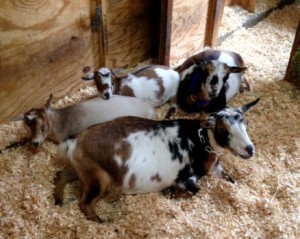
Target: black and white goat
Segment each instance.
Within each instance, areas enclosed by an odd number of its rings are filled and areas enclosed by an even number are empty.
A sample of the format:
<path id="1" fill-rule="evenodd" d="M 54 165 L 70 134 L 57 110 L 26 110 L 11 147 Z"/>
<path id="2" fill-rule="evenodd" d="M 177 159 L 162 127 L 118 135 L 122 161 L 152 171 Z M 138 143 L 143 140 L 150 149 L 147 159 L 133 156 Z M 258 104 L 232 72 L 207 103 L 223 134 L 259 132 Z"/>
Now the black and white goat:
<path id="1" fill-rule="evenodd" d="M 238 54 L 232 51 L 216 50 L 206 50 L 187 59 L 183 64 L 175 69 L 180 73 L 181 81 L 179 87 L 177 96 L 178 104 L 185 110 L 191 112 L 196 112 L 200 111 L 213 112 L 225 108 L 228 101 L 236 95 L 244 84 L 248 84 L 245 80 L 242 74 L 246 69 L 242 57 Z"/>
<path id="2" fill-rule="evenodd" d="M 178 72 L 168 67 L 159 65 L 150 65 L 123 76 L 118 76 L 109 69 L 107 68 L 101 68 L 97 71 L 88 74 L 81 79 L 85 80 L 95 80 L 96 86 L 102 98 L 109 99 L 113 94 L 134 97 L 138 98 L 148 103 L 152 106 L 157 107 L 162 105 L 169 101 L 171 105 L 171 107 L 166 117 L 168 118 L 176 111 L 177 105 L 177 92 L 180 79 Z"/>
<path id="3" fill-rule="evenodd" d="M 197 180 L 203 176 L 215 172 L 220 177 L 233 182 L 230 176 L 224 172 L 219 159 L 225 148 L 245 159 L 251 158 L 255 153 L 255 148 L 247 133 L 244 113 L 257 103 L 259 99 L 238 108 L 224 109 L 211 115 L 206 123 L 196 120 L 185 119 L 158 121 L 134 117 L 122 117 L 109 122 L 93 126 L 66 140 L 59 145 L 59 157 L 64 159 L 70 165 L 63 171 L 56 174 L 54 195 L 55 203 L 60 205 L 63 201 L 63 189 L 69 181 L 79 178 L 81 187 L 81 197 L 79 201 L 80 210 L 90 219 L 101 222 L 100 218 L 96 215 L 95 208 L 97 201 L 109 194 L 131 194 L 157 192 L 172 186 L 185 190 L 193 194 L 198 192 Z"/>
<path id="4" fill-rule="evenodd" d="M 109 102 L 98 97 L 93 99 L 83 101 L 72 105 L 62 109 L 55 109 L 50 106 L 52 98 L 51 94 L 43 108 L 34 108 L 30 110 L 23 115 L 19 116 L 18 119 L 22 119 L 31 136 L 31 141 L 36 148 L 41 145 L 47 137 L 54 142 L 58 143 L 71 134 L 77 134 L 82 130 L 92 125 L 108 121 L 121 116 L 138 116 L 153 119 L 155 116 L 155 112 L 154 108 L 145 102 L 135 98 L 122 96 L 114 96 Z"/>

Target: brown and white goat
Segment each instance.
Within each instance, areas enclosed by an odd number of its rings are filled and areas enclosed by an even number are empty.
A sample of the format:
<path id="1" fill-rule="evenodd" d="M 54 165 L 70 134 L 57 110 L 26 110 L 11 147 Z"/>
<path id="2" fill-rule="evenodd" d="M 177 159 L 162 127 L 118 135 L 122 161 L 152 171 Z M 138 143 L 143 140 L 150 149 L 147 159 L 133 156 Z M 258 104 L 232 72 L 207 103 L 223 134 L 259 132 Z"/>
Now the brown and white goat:
<path id="1" fill-rule="evenodd" d="M 255 149 L 247 133 L 244 113 L 257 103 L 259 99 L 257 100 L 238 108 L 231 108 L 225 109 L 211 115 L 205 124 L 198 120 L 191 120 L 185 119 L 158 121 L 133 117 L 122 117 L 112 121 L 90 127 L 76 136 L 70 137 L 59 145 L 58 156 L 71 165 L 67 171 L 58 172 L 55 182 L 54 198 L 56 204 L 61 204 L 63 200 L 63 189 L 66 183 L 78 177 L 81 185 L 81 197 L 79 201 L 80 210 L 90 219 L 101 222 L 100 218 L 96 215 L 95 208 L 97 201 L 109 194 L 130 194 L 158 192 L 172 186 L 185 190 L 192 194 L 198 193 L 197 179 L 207 174 L 215 172 L 220 177 L 233 182 L 230 176 L 224 172 L 219 159 L 225 148 L 245 159 L 251 158 L 255 153 Z"/>
<path id="2" fill-rule="evenodd" d="M 125 76 L 117 76 L 112 71 L 107 68 L 101 68 L 97 71 L 89 74 L 81 79 L 86 80 L 95 80 L 96 86 L 102 98 L 109 99 L 114 94 L 135 97 L 140 99 L 148 103 L 154 107 L 157 107 L 162 105 L 169 101 L 171 105 L 171 107 L 166 117 L 168 118 L 176 111 L 177 105 L 177 92 L 180 79 L 178 72 L 168 67 L 160 65 L 150 65 L 137 70 Z"/>
<path id="3" fill-rule="evenodd" d="M 178 91 L 177 97 L 178 103 L 184 110 L 192 112 L 202 111 L 213 112 L 226 107 L 227 102 L 237 94 L 241 90 L 244 83 L 247 84 L 242 74 L 246 69 L 242 57 L 237 53 L 231 51 L 219 50 L 206 50 L 187 59 L 183 64 L 175 69 L 180 73 L 181 80 Z"/>
<path id="4" fill-rule="evenodd" d="M 31 134 L 31 141 L 36 148 L 41 145 L 47 137 L 48 138 L 57 143 L 61 141 L 71 134 L 77 134 L 82 130 L 92 125 L 108 121 L 121 116 L 138 116 L 152 119 L 155 115 L 155 111 L 154 108 L 145 102 L 135 98 L 122 96 L 113 96 L 109 102 L 99 97 L 74 104 L 68 107 L 61 109 L 55 109 L 50 107 L 52 96 L 51 94 L 43 108 L 33 108 L 21 116 L 26 127 Z"/>

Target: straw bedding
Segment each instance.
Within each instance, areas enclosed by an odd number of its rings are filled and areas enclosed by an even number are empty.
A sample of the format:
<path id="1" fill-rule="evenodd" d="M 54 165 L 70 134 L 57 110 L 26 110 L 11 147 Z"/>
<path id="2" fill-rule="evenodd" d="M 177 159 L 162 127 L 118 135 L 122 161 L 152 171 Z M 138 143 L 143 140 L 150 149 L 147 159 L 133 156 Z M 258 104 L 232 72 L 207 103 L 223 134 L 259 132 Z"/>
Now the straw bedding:
<path id="1" fill-rule="evenodd" d="M 0 156 L 0 238 L 208 238 L 300 238 L 300 93 L 298 88 L 283 80 L 300 13 L 300 5 L 298 1 L 292 5 L 273 12 L 269 17 L 250 29 L 239 28 L 235 33 L 223 42 L 220 48 L 239 52 L 243 57 L 248 67 L 246 76 L 253 90 L 237 95 L 228 105 L 238 106 L 261 96 L 261 101 L 246 115 L 249 122 L 249 134 L 255 145 L 257 153 L 252 160 L 244 160 L 226 152 L 222 159 L 225 170 L 236 180 L 234 185 L 212 176 L 202 178 L 199 182 L 200 192 L 195 197 L 174 199 L 165 196 L 160 193 L 153 193 L 142 195 L 119 196 L 119 198 L 102 200 L 97 204 L 97 212 L 105 222 L 101 224 L 87 221 L 78 208 L 76 196 L 76 183 L 69 185 L 65 191 L 65 203 L 63 207 L 55 206 L 52 195 L 53 189 L 53 181 L 55 174 L 62 166 L 55 158 L 56 146 L 47 140 L 39 151 L 33 151 L 26 145 L 3 150 Z M 27 135 L 19 121 L 0 125 L 0 150 Z M 88 87 L 53 104 L 58 107 L 72 103 L 95 93 L 94 87 Z M 164 106 L 157 110 L 157 118 L 161 118 L 168 106 Z M 196 114 L 187 115 L 180 110 L 175 117 L 199 117 Z"/>

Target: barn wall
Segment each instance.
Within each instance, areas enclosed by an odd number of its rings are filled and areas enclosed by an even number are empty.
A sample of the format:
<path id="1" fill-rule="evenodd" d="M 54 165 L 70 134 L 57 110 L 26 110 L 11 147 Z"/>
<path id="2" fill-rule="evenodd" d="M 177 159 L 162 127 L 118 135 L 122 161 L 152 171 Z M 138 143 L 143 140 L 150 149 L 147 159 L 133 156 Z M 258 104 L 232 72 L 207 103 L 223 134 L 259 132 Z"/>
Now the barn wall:
<path id="1" fill-rule="evenodd" d="M 0 102 L 0 122 L 35 107 L 42 106 L 51 92 L 56 99 L 71 93 L 83 86 L 81 79 L 83 69 L 87 66 L 94 71 L 100 66 L 113 67 L 131 67 L 150 58 L 161 64 L 171 65 L 202 49 L 208 43 L 212 45 L 216 37 L 219 21 L 221 14 L 216 14 L 219 0 L 166 0 L 156 1 L 148 0 L 140 1 L 120 0 L 116 1 L 102 0 L 61 0 L 53 1 L 37 0 L 33 1 L 25 0 L 2 0 L 0 4 Z M 95 11 L 96 5 L 100 10 L 101 22 L 98 30 L 94 32 L 91 29 L 92 20 L 95 19 Z"/>
<path id="2" fill-rule="evenodd" d="M 0 4 L 0 100 L 0 121 L 43 104 L 51 92 L 57 97 L 61 97 L 78 89 L 82 83 L 80 79 L 84 66 L 96 67 L 100 65 L 99 58 L 99 54 L 98 33 L 91 33 L 91 14 L 95 5 L 94 1 L 79 0 L 75 1 L 68 0 L 54 1 L 46 1 L 42 0 L 30 1 L 17 0 L 13 1 L 7 0 L 2 0 Z"/>
<path id="3" fill-rule="evenodd" d="M 207 23 L 209 0 L 192 0 L 188 1 L 182 0 L 173 0 L 172 21 L 171 30 L 170 57 L 169 64 L 171 65 L 177 62 L 182 59 L 186 58 L 190 55 L 202 49 L 205 45 L 205 37 Z"/>
<path id="4" fill-rule="evenodd" d="M 105 65 L 108 67 L 121 67 L 134 66 L 141 62 L 149 59 L 149 57 L 157 57 L 158 53 L 159 33 L 160 1 L 145 0 L 141 1 L 123 0 L 116 1 L 102 0 L 102 17 L 105 59 Z"/>

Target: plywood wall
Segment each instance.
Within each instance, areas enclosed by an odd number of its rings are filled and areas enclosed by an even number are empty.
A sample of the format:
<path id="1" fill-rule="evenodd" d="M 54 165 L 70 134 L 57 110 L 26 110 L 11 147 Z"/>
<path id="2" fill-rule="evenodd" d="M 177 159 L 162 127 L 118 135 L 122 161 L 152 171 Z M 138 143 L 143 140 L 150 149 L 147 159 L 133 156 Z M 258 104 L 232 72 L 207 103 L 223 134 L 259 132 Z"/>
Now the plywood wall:
<path id="1" fill-rule="evenodd" d="M 25 0 L 0 0 L 0 7 L 0 109 L 0 122 L 14 115 L 24 112 L 33 107 L 41 106 L 52 92 L 57 98 L 76 90 L 83 84 L 80 78 L 82 75 L 82 69 L 86 66 L 95 67 L 99 67 L 99 52 L 98 33 L 92 33 L 91 28 L 91 20 L 95 5 L 94 1 L 84 0 L 70 1 L 72 0 L 59 0 L 53 1 L 37 0 L 33 1 Z"/>
<path id="2" fill-rule="evenodd" d="M 209 0 L 191 0 L 187 1 L 183 0 L 173 0 L 172 19 L 171 31 L 170 58 L 169 64 L 171 65 L 174 64 L 180 60 L 186 58 L 192 54 L 204 48 L 205 42 L 205 36 L 207 23 Z"/>
<path id="3" fill-rule="evenodd" d="M 114 1 L 104 0 L 102 3 L 102 10 L 103 32 L 104 41 L 105 63 L 106 67 L 121 67 L 134 66 L 141 62 L 147 60 L 152 56 L 158 56 L 159 31 L 160 1 L 145 0 L 141 1 L 124 0 Z"/>

